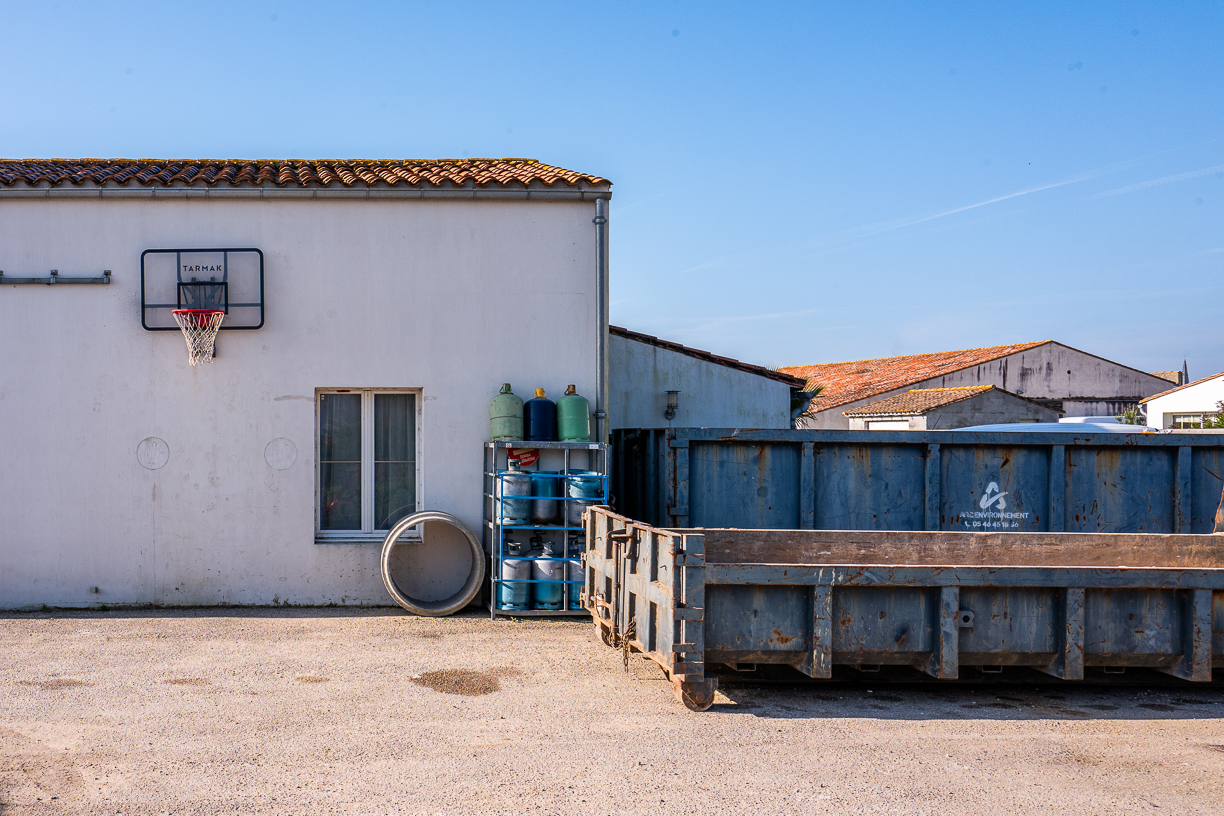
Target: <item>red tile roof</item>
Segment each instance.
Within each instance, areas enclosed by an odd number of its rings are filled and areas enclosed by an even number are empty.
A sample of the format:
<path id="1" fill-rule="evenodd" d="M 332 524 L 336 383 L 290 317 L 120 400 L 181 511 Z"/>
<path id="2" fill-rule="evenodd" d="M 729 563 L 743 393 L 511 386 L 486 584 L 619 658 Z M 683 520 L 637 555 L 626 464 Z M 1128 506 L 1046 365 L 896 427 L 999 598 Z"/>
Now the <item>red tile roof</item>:
<path id="1" fill-rule="evenodd" d="M 636 332 L 617 326 L 609 326 L 610 334 L 668 350 L 698 359 L 771 379 L 788 384 L 793 388 L 801 388 L 806 380 L 777 370 L 716 355 L 710 352 L 689 347 L 653 336 Z"/>
<path id="2" fill-rule="evenodd" d="M 1143 404 L 1155 399 L 1202 383 L 1211 380 L 1224 376 L 1224 372 L 1220 372 L 1209 376 L 1153 395 L 1140 400 L 1139 403 Z"/>
<path id="3" fill-rule="evenodd" d="M 1033 342 L 964 350 L 902 356 L 837 363 L 784 367 L 778 370 L 807 379 L 809 389 L 817 385 L 824 385 L 824 392 L 811 403 L 814 410 L 821 411 L 899 389 L 1043 345 L 1052 341 Z"/>
<path id="4" fill-rule="evenodd" d="M 122 186 L 134 187 L 215 186 L 340 187 L 344 188 L 452 186 L 505 187 L 541 184 L 548 186 L 611 185 L 607 179 L 543 164 L 534 159 L 512 158 L 494 159 L 474 158 L 426 160 L 234 160 L 88 159 L 0 159 L 0 188 L 23 184 Z"/>
<path id="5" fill-rule="evenodd" d="M 969 386 L 929 389 L 913 389 L 904 393 L 843 412 L 846 416 L 871 415 L 917 414 L 972 398 L 992 389 L 992 385 Z"/>

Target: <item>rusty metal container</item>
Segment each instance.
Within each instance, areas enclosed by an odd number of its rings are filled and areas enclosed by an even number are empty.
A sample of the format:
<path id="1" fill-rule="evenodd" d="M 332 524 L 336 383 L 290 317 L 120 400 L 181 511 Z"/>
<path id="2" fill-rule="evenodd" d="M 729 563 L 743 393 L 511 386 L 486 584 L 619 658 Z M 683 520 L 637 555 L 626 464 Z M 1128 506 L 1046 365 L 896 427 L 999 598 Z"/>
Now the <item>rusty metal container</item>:
<path id="1" fill-rule="evenodd" d="M 1081 680 L 1095 672 L 1146 666 L 1191 681 L 1211 681 L 1213 668 L 1224 668 L 1224 535 L 1003 532 L 915 532 L 736 529 L 662 529 L 635 522 L 601 507 L 588 510 L 583 598 L 605 643 L 643 653 L 667 671 L 682 702 L 695 711 L 711 706 L 718 680 L 709 669 L 715 665 L 770 664 L 790 666 L 814 679 L 831 679 L 838 665 L 872 671 L 881 666 L 907 666 L 939 679 L 970 678 L 1005 667 L 1028 667 L 1065 680 Z"/>
<path id="2" fill-rule="evenodd" d="M 1224 487 L 1224 433 L 1025 433 L 946 431 L 906 432 L 702 429 L 682 428 L 669 430 L 619 430 L 613 433 L 613 491 L 619 513 L 659 526 L 839 530 L 1155 533 L 1207 533 Z"/>

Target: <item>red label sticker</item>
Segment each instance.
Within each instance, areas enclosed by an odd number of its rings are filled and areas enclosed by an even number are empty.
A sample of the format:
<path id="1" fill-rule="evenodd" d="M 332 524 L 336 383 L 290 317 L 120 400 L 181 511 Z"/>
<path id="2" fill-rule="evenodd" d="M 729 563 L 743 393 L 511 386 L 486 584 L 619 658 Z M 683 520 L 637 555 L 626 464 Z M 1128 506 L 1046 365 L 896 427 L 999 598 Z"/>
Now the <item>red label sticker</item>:
<path id="1" fill-rule="evenodd" d="M 523 448 L 519 449 L 511 448 L 508 452 L 508 457 L 509 461 L 517 463 L 520 467 L 533 465 L 538 461 L 539 457 L 538 449 Z"/>

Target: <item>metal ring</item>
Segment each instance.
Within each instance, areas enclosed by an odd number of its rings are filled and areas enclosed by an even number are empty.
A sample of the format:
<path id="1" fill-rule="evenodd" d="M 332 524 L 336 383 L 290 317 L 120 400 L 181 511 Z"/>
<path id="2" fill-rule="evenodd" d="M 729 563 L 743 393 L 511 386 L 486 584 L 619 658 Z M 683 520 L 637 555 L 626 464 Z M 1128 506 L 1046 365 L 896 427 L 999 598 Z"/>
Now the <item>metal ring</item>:
<path id="1" fill-rule="evenodd" d="M 484 554 L 480 542 L 473 531 L 455 516 L 439 511 L 424 511 L 407 516 L 393 527 L 384 541 L 381 553 L 381 574 L 385 587 L 397 604 L 413 614 L 433 617 L 450 615 L 464 608 L 475 598 L 483 583 L 485 572 Z M 465 534 L 471 549 L 473 567 L 465 584 L 457 593 L 446 599 L 438 601 L 425 601 L 411 598 L 402 593 L 395 584 L 390 574 L 390 559 L 391 553 L 401 535 L 409 528 L 430 521 L 437 521 L 449 524 Z"/>

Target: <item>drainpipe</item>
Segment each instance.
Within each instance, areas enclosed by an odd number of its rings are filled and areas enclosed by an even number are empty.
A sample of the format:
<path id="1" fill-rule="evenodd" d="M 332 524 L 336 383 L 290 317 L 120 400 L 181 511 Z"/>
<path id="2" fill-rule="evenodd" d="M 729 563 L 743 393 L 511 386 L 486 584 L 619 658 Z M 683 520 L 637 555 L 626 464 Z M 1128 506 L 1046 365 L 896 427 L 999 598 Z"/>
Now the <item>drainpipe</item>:
<path id="1" fill-rule="evenodd" d="M 608 376 L 609 360 L 609 323 L 608 222 L 605 198 L 598 198 L 596 202 L 596 214 L 593 222 L 596 226 L 596 256 L 597 288 L 596 301 L 598 321 L 597 356 L 596 372 L 598 383 L 595 408 L 596 430 L 596 441 L 603 444 L 608 442 L 608 420 L 609 384 Z"/>

